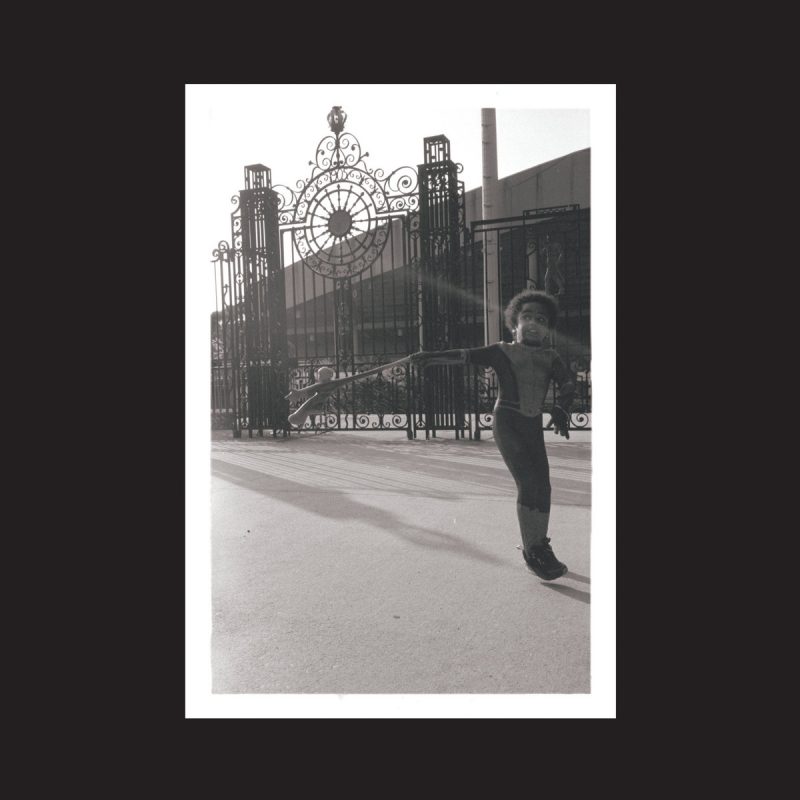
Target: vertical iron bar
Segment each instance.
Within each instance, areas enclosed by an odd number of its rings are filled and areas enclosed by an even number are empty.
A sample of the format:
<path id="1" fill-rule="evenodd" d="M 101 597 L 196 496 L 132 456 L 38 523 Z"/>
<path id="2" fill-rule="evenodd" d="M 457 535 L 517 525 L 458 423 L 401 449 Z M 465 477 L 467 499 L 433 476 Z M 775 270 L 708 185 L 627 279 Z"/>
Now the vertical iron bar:
<path id="1" fill-rule="evenodd" d="M 308 300 L 306 285 L 306 265 L 300 260 L 295 260 L 295 268 L 300 272 L 300 277 L 302 296 L 304 344 L 305 356 L 306 359 L 310 358 L 309 347 L 309 321 L 310 311 L 316 312 L 316 306 L 310 308 Z M 293 242 L 293 258 L 297 259 L 297 254 Z"/>
<path id="2" fill-rule="evenodd" d="M 299 339 L 297 329 L 297 317 L 296 280 L 296 265 L 292 264 L 292 318 L 295 360 L 298 360 L 299 354 Z M 279 236 L 281 265 L 286 265 L 285 252 L 285 244 L 284 246 L 285 236 L 283 231 Z"/>

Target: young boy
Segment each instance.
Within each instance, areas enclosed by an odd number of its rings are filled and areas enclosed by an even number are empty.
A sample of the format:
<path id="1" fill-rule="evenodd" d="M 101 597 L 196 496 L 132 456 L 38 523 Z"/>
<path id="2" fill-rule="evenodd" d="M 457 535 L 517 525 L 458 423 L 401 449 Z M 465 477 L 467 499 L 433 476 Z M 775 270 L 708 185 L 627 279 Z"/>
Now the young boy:
<path id="1" fill-rule="evenodd" d="M 569 414 L 575 391 L 575 378 L 549 341 L 557 319 L 558 305 L 553 297 L 541 291 L 524 290 L 513 297 L 505 310 L 505 323 L 515 339 L 512 344 L 502 342 L 478 348 L 416 353 L 410 358 L 423 366 L 442 364 L 472 364 L 494 368 L 500 387 L 494 409 L 493 431 L 496 444 L 517 485 L 517 511 L 523 546 L 523 556 L 529 570 L 544 580 L 554 580 L 564 575 L 569 568 L 557 559 L 547 538 L 551 500 L 548 459 L 543 438 L 542 407 L 552 378 L 560 391 L 552 415 L 555 432 L 569 439 Z"/>

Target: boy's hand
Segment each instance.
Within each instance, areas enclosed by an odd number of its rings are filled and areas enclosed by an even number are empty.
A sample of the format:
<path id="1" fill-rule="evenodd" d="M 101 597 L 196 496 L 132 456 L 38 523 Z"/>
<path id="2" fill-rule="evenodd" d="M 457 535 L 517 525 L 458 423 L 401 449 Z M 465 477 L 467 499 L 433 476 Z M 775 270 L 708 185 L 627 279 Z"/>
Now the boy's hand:
<path id="1" fill-rule="evenodd" d="M 553 427 L 556 434 L 564 436 L 569 440 L 569 414 L 562 409 L 561 407 L 557 405 L 553 407 L 552 414 Z"/>

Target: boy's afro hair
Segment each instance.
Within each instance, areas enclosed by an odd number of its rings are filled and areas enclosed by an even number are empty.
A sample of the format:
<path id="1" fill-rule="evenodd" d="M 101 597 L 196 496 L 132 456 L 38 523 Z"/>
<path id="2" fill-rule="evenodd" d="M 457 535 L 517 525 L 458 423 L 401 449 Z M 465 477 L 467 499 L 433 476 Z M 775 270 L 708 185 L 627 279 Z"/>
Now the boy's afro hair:
<path id="1" fill-rule="evenodd" d="M 556 323 L 559 310 L 558 302 L 553 296 L 542 291 L 530 289 L 525 289 L 512 297 L 505 309 L 504 314 L 505 325 L 511 333 L 516 325 L 518 315 L 520 310 L 525 303 L 536 302 L 541 304 L 546 308 L 550 329 L 554 328 Z"/>

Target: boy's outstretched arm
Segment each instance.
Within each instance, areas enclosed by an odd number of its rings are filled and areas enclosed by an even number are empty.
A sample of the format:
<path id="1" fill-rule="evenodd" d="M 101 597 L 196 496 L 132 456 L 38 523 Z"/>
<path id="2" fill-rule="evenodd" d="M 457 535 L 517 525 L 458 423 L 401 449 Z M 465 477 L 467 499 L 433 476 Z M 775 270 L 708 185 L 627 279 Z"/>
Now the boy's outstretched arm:
<path id="1" fill-rule="evenodd" d="M 451 349 L 440 351 L 422 351 L 415 353 L 410 356 L 411 362 L 423 367 L 435 365 L 442 365 L 465 364 L 467 360 L 464 349 Z"/>
<path id="2" fill-rule="evenodd" d="M 412 363 L 416 363 L 424 368 L 430 365 L 470 365 L 498 368 L 498 359 L 502 359 L 501 352 L 495 344 L 481 347 L 453 349 L 440 351 L 421 351 L 410 356 Z"/>

